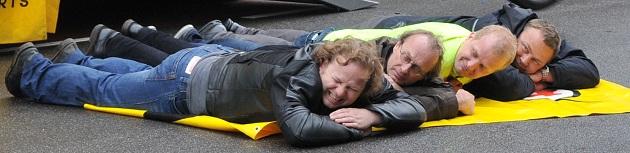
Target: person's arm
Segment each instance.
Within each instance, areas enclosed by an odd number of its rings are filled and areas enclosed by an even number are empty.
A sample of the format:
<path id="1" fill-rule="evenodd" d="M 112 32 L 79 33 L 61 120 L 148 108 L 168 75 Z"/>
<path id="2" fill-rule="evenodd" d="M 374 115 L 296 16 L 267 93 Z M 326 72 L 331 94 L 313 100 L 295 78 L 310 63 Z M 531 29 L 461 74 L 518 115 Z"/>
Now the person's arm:
<path id="1" fill-rule="evenodd" d="M 546 82 L 548 82 L 547 88 L 568 89 L 577 89 L 590 88 L 594 87 L 599 84 L 600 78 L 598 70 L 594 63 L 589 59 L 586 56 L 582 50 L 574 47 L 564 39 L 561 43 L 561 47 L 558 56 L 556 56 L 548 66 L 550 71 L 550 75 Z"/>
<path id="2" fill-rule="evenodd" d="M 458 114 L 458 110 L 459 104 L 454 89 L 450 84 L 446 83 L 439 78 L 433 79 L 419 82 L 413 85 L 404 87 L 406 93 L 410 94 L 420 102 L 424 107 L 426 111 L 427 115 L 427 121 L 432 121 L 437 120 L 455 118 Z"/>
<path id="3" fill-rule="evenodd" d="M 426 100 L 434 100 L 438 97 L 419 96 L 415 97 L 403 92 L 394 89 L 387 80 L 383 80 L 386 85 L 384 89 L 378 95 L 371 97 L 372 104 L 366 107 L 366 109 L 379 114 L 381 117 L 380 123 L 373 125 L 379 127 L 384 127 L 388 129 L 405 130 L 417 129 L 420 125 L 426 121 L 427 117 L 427 113 L 424 106 L 422 105 L 421 101 Z"/>
<path id="4" fill-rule="evenodd" d="M 531 95 L 535 89 L 535 84 L 528 75 L 519 72 L 519 70 L 509 65 L 506 69 L 496 72 L 484 77 L 476 79 L 467 84 L 462 87 L 477 97 L 483 97 L 495 100 L 504 101 L 508 101 L 519 100 Z"/>
<path id="5" fill-rule="evenodd" d="M 309 147 L 336 144 L 363 139 L 363 132 L 356 129 L 346 127 L 333 121 L 327 116 L 315 114 L 310 110 L 325 107 L 321 102 L 322 88 L 320 81 L 319 76 L 313 73 L 317 73 L 316 65 L 313 64 L 306 68 L 310 70 L 301 71 L 295 76 L 288 74 L 281 74 L 276 78 L 276 82 L 272 88 L 271 92 L 274 103 L 274 112 L 279 126 L 286 141 L 290 144 L 297 147 Z"/>

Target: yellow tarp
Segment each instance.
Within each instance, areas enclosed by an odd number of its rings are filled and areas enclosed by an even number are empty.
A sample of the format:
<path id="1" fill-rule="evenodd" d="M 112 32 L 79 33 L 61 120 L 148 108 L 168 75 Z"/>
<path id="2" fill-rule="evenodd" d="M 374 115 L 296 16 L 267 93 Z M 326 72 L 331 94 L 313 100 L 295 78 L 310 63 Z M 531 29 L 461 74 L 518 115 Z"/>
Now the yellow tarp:
<path id="1" fill-rule="evenodd" d="M 0 0 L 0 44 L 17 43 L 32 41 L 43 40 L 47 39 L 47 33 L 55 33 L 58 16 L 59 6 L 60 0 Z"/>
<path id="2" fill-rule="evenodd" d="M 460 125 L 501 122 L 516 121 L 547 118 L 579 116 L 585 116 L 595 114 L 613 114 L 630 112 L 630 89 L 608 81 L 601 80 L 600 84 L 594 88 L 577 90 L 582 94 L 576 97 L 563 98 L 556 101 L 548 99 L 522 100 L 507 102 L 501 102 L 483 98 L 476 99 L 475 115 L 457 117 L 452 119 L 426 122 L 421 127 Z M 232 123 L 210 116 L 191 116 L 172 121 L 174 123 L 209 129 L 234 132 L 242 132 L 255 140 L 272 134 L 281 133 L 275 122 L 269 122 L 246 124 L 238 124 Z M 138 117 L 146 117 L 146 111 L 120 108 L 113 108 L 97 107 L 92 105 L 86 104 L 86 109 Z M 374 130 L 384 130 L 379 128 L 374 128 Z"/>

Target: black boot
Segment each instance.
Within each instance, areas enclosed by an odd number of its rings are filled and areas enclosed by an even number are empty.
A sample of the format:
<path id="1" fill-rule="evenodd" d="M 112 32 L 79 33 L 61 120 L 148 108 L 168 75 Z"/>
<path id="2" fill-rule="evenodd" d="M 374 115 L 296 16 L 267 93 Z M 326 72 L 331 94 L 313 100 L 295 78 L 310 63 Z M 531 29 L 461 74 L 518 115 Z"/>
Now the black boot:
<path id="1" fill-rule="evenodd" d="M 16 97 L 22 97 L 25 95 L 21 91 L 20 84 L 21 86 L 21 79 L 22 73 L 27 63 L 31 60 L 34 55 L 39 54 L 39 53 L 33 44 L 34 43 L 28 42 L 19 47 L 19 48 L 14 54 L 14 58 L 9 70 L 6 74 L 5 79 L 5 84 L 7 89 L 10 93 Z"/>
<path id="2" fill-rule="evenodd" d="M 104 58 L 109 57 L 112 55 L 108 55 L 106 45 L 109 39 L 120 33 L 106 27 L 105 25 L 100 24 L 96 26 L 95 26 L 91 33 L 90 39 L 89 40 L 90 44 L 86 54 L 97 58 Z"/>
<path id="3" fill-rule="evenodd" d="M 60 45 L 55 48 L 54 52 L 56 52 L 56 55 L 52 58 L 52 62 L 55 63 L 65 63 L 65 59 L 69 56 L 68 55 L 72 54 L 78 51 L 80 51 L 79 47 L 77 46 L 75 42 L 72 38 L 69 38 L 60 43 Z"/>

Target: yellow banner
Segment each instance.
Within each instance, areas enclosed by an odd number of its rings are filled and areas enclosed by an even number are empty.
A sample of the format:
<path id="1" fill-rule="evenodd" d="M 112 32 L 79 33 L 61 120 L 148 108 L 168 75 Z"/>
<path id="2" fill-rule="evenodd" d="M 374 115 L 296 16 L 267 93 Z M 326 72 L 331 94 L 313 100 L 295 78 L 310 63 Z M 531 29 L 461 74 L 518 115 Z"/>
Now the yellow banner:
<path id="1" fill-rule="evenodd" d="M 47 39 L 47 32 L 55 33 L 55 30 L 58 17 L 59 5 L 60 0 L 0 0 L 0 44 L 17 43 L 32 41 L 45 40 Z"/>

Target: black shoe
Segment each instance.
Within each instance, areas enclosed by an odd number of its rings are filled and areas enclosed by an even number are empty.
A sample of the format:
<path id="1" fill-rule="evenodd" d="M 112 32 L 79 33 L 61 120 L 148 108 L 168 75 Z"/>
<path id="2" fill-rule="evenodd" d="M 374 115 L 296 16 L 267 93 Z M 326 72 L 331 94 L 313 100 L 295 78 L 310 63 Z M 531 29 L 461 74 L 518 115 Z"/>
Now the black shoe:
<path id="1" fill-rule="evenodd" d="M 88 49 L 86 55 L 92 56 L 98 58 L 104 58 L 109 57 L 109 55 L 107 55 L 106 43 L 107 45 L 108 40 L 115 36 L 117 34 L 119 34 L 119 32 L 113 30 L 108 28 L 105 25 L 99 24 L 95 26 L 91 33 L 89 41 L 90 44 Z"/>
<path id="2" fill-rule="evenodd" d="M 137 34 L 140 30 L 140 29 L 144 28 L 143 26 L 137 23 L 133 20 L 131 19 L 127 19 L 123 24 L 121 29 L 121 33 L 126 36 L 131 37 L 135 34 Z"/>
<path id="3" fill-rule="evenodd" d="M 21 83 L 21 78 L 23 70 L 27 63 L 31 60 L 34 55 L 39 54 L 33 43 L 29 42 L 19 47 L 19 48 L 14 54 L 14 58 L 9 70 L 6 74 L 5 79 L 5 84 L 7 89 L 10 93 L 16 97 L 22 97 L 25 95 L 21 91 L 20 87 Z"/>
<path id="4" fill-rule="evenodd" d="M 225 26 L 218 20 L 214 20 L 209 22 L 200 29 L 199 30 L 200 35 L 202 36 L 204 40 L 212 40 L 216 34 L 221 33 L 227 32 L 227 30 Z"/>
<path id="5" fill-rule="evenodd" d="M 52 63 L 64 63 L 66 58 L 68 57 L 68 55 L 72 54 L 78 51 L 80 51 L 79 47 L 76 44 L 72 38 L 69 38 L 62 42 L 52 51 L 56 52 L 56 55 L 51 59 Z"/>
<path id="6" fill-rule="evenodd" d="M 223 23 L 225 27 L 228 31 L 230 31 L 239 34 L 243 34 L 244 30 L 245 32 L 246 27 L 242 26 L 239 24 L 235 22 L 229 18 Z"/>

